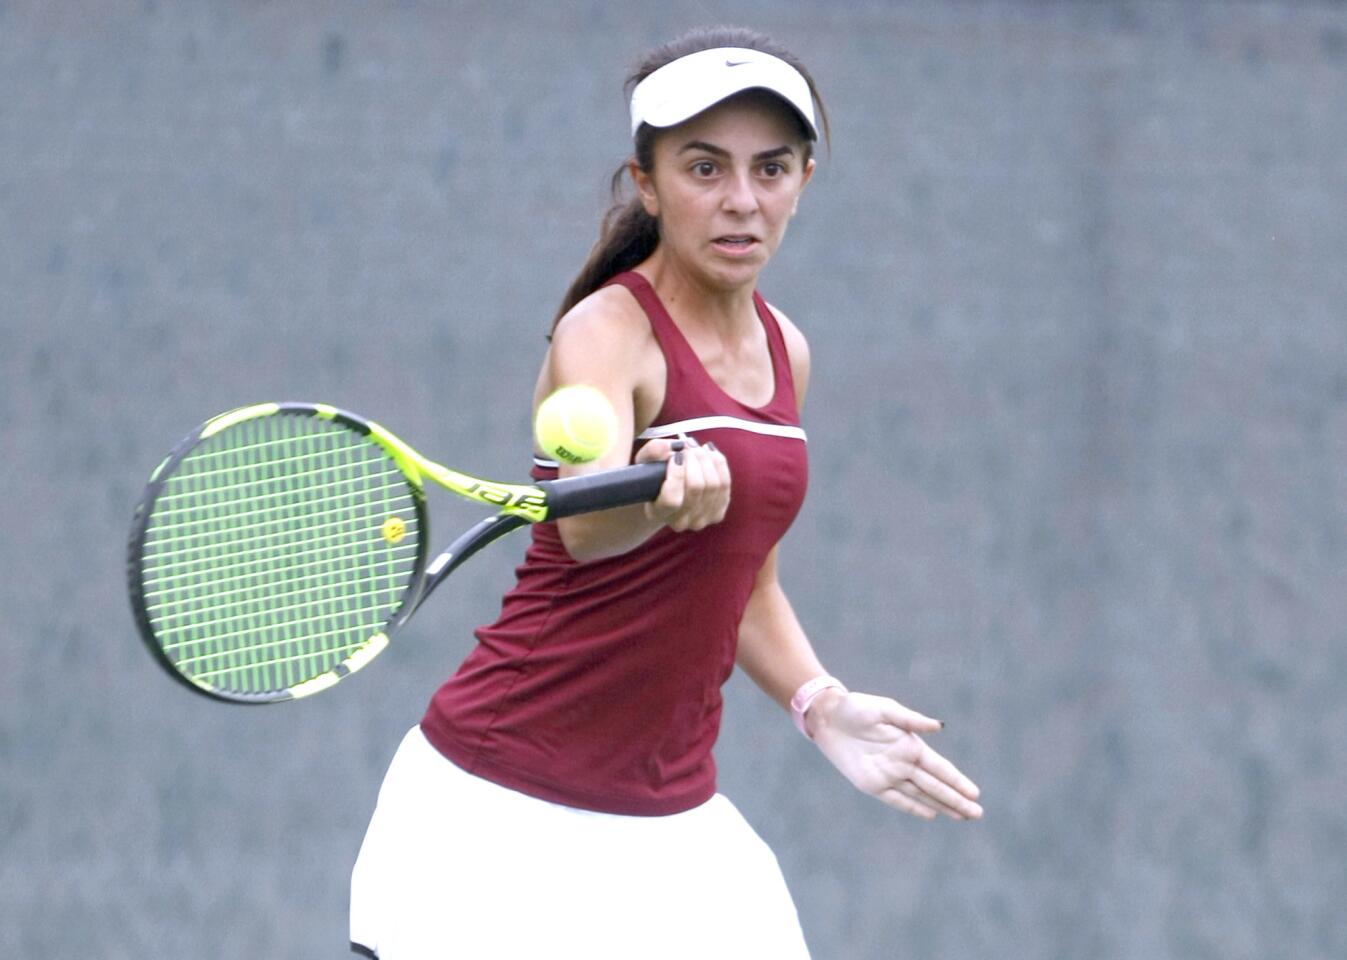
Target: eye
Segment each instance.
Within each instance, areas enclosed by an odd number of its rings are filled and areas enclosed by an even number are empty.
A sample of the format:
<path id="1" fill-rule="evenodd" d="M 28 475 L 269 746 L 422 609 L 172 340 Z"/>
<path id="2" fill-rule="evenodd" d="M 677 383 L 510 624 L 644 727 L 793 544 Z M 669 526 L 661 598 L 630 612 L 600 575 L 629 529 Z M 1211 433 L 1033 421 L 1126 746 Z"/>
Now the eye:
<path id="1" fill-rule="evenodd" d="M 776 178 L 782 176 L 787 172 L 785 166 L 777 161 L 769 161 L 764 163 L 761 169 L 762 176 L 769 178 Z"/>
<path id="2" fill-rule="evenodd" d="M 691 168 L 693 174 L 699 177 L 709 177 L 714 175 L 716 171 L 716 167 L 714 163 L 708 160 L 700 160 L 693 164 Z"/>

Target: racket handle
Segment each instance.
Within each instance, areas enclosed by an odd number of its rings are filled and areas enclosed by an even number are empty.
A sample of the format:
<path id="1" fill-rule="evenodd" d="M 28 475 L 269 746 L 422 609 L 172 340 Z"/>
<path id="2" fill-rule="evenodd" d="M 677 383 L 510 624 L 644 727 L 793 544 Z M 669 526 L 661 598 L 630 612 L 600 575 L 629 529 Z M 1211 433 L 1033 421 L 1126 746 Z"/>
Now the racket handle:
<path id="1" fill-rule="evenodd" d="M 549 521 L 569 516 L 655 500 L 660 490 L 666 474 L 666 463 L 660 460 L 588 474 L 538 482 L 537 486 L 546 492 Z"/>

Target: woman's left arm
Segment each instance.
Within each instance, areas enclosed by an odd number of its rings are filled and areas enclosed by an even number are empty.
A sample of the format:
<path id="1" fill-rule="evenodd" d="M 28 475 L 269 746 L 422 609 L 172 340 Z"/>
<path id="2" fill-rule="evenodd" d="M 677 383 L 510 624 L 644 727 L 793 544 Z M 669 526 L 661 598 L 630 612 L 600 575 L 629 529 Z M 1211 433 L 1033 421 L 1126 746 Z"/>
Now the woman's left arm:
<path id="1" fill-rule="evenodd" d="M 895 808 L 930 820 L 942 813 L 956 820 L 978 819 L 982 814 L 977 786 L 922 739 L 921 734 L 937 732 L 943 725 L 888 698 L 830 688 L 813 699 L 803 717 L 804 732 L 854 786 Z M 739 629 L 737 664 L 763 691 L 788 711 L 795 692 L 805 683 L 826 674 L 777 579 L 777 548 L 772 549 L 758 575 Z"/>
<path id="2" fill-rule="evenodd" d="M 811 698 L 800 721 L 805 733 L 852 784 L 895 808 L 930 820 L 941 813 L 958 820 L 978 819 L 982 814 L 977 786 L 921 738 L 920 734 L 937 732 L 944 724 L 885 698 L 828 687 Z M 737 663 L 761 689 L 788 711 L 801 686 L 826 674 L 778 581 L 777 548 L 773 548 L 759 572 L 739 630 Z M 787 316 L 772 306 L 786 344 L 798 405 L 802 408 L 809 381 L 811 361 L 807 339 Z"/>

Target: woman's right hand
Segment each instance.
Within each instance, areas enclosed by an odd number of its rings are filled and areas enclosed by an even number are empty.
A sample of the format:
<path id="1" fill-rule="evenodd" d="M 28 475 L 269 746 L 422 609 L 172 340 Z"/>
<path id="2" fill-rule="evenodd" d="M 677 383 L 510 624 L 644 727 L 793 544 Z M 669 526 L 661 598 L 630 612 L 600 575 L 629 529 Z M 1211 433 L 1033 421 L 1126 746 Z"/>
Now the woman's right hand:
<path id="1" fill-rule="evenodd" d="M 636 462 L 668 461 L 666 477 L 658 497 L 644 506 L 647 519 L 663 524 L 676 531 L 699 531 L 724 519 L 730 501 L 731 479 L 727 460 L 712 442 L 702 446 L 693 438 L 681 438 L 676 440 L 658 439 L 649 441 L 637 452 Z"/>

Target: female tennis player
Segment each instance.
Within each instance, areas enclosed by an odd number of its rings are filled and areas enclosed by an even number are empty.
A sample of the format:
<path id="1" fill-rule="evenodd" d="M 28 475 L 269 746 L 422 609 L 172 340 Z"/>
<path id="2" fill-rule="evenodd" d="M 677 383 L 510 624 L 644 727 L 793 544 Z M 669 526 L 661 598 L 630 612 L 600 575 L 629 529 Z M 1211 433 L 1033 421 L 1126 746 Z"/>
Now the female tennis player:
<path id="1" fill-rule="evenodd" d="M 799 418 L 809 372 L 808 345 L 797 327 L 756 292 L 758 276 L 777 249 L 815 166 L 814 145 L 827 123 L 812 80 L 798 60 L 759 34 L 738 30 L 698 31 L 651 53 L 628 82 L 635 153 L 613 181 L 629 180 L 635 195 L 608 214 L 598 243 L 563 302 L 537 384 L 535 404 L 559 386 L 584 382 L 603 390 L 619 413 L 620 437 L 613 453 L 582 469 L 535 458 L 534 478 L 654 459 L 670 461 L 656 502 L 538 525 L 496 623 L 478 629 L 476 646 L 402 743 L 388 772 L 352 877 L 352 948 L 383 960 L 540 957 L 807 958 L 797 913 L 774 856 L 717 788 L 712 753 L 721 715 L 721 688 L 736 663 L 783 709 L 849 781 L 898 810 L 926 818 L 975 819 L 982 814 L 976 786 L 922 739 L 942 724 L 887 698 L 848 691 L 821 666 L 778 581 L 777 544 L 796 514 L 806 486 L 806 440 Z"/>

